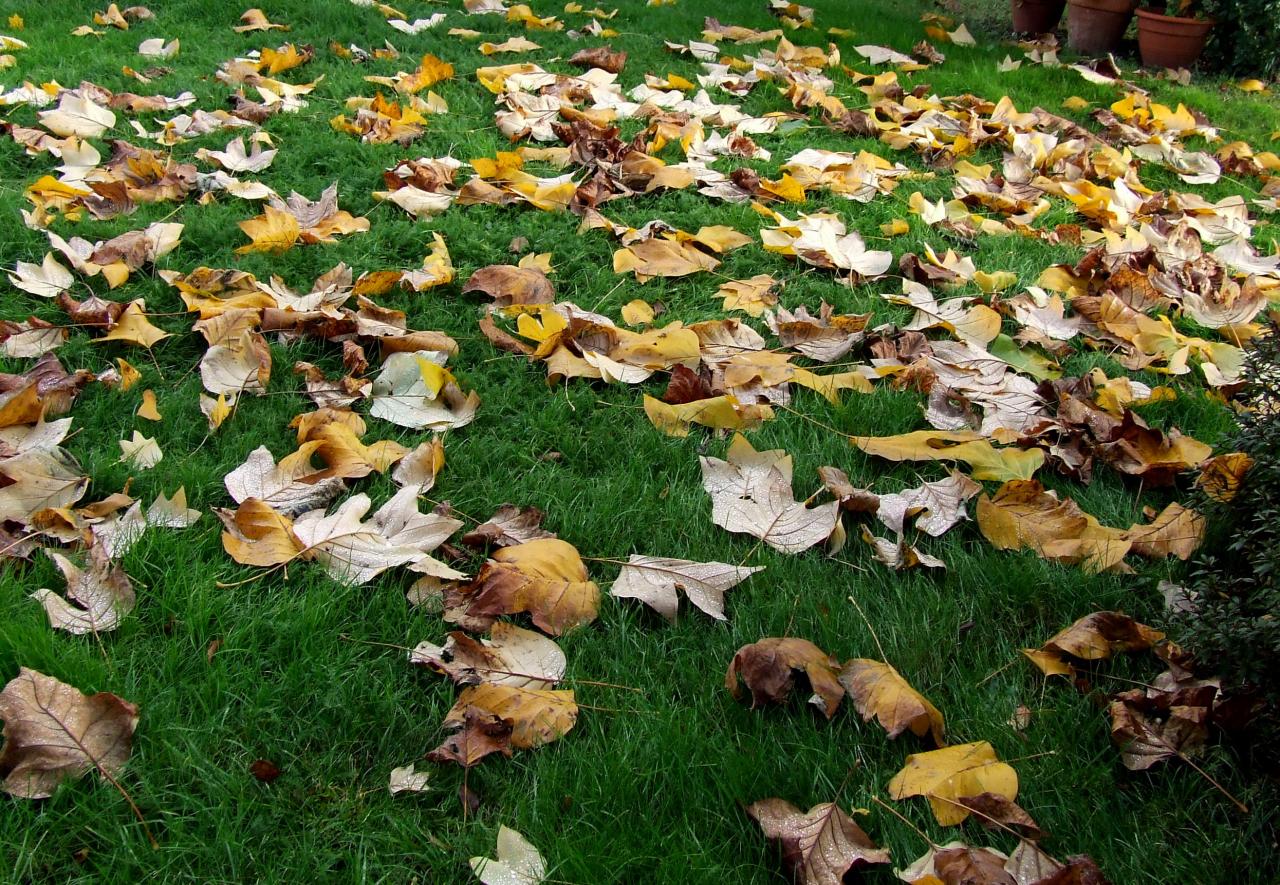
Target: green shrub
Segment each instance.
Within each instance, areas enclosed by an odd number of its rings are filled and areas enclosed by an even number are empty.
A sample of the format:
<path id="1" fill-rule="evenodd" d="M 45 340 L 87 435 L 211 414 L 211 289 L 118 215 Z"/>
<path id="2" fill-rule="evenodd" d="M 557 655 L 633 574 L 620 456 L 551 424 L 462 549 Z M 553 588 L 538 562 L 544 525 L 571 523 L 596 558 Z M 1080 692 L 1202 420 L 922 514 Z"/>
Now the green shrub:
<path id="1" fill-rule="evenodd" d="M 1213 59 L 1225 70 L 1235 74 L 1269 78 L 1280 72 L 1280 0 L 1204 0 L 1202 5 L 1205 15 L 1216 20 L 1204 58 Z"/>
<path id="2" fill-rule="evenodd" d="M 1250 409 L 1241 416 L 1241 431 L 1218 451 L 1243 451 L 1254 460 L 1234 497 L 1227 501 L 1203 500 L 1208 525 L 1206 541 L 1189 567 L 1186 584 L 1193 607 L 1181 615 L 1185 641 L 1206 670 L 1223 676 L 1224 687 L 1243 688 L 1256 693 L 1265 706 L 1259 726 L 1273 737 L 1280 737 L 1280 332 L 1273 323 L 1270 336 L 1252 353 L 1246 370 L 1247 384 L 1240 400 Z"/>

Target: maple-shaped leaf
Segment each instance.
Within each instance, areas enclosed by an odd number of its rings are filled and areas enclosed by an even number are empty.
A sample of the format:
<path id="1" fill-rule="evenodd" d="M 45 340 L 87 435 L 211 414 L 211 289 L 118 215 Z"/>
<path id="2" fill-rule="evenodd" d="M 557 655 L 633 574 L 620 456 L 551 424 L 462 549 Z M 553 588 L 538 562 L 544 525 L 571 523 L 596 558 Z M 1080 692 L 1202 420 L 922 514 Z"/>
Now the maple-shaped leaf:
<path id="1" fill-rule="evenodd" d="M 264 150 L 259 142 L 255 141 L 251 149 L 246 149 L 243 137 L 237 137 L 226 145 L 223 151 L 215 151 L 201 148 L 195 155 L 200 159 L 214 162 L 229 172 L 261 172 L 271 165 L 277 153 L 274 149 Z"/>
<path id="2" fill-rule="evenodd" d="M 780 284 L 775 278 L 766 274 L 758 274 L 746 280 L 731 280 L 721 284 L 715 295 L 723 299 L 723 309 L 728 310 L 740 310 L 754 317 L 758 317 L 777 305 L 778 299 L 776 291 Z"/>
<path id="3" fill-rule="evenodd" d="M 784 799 L 772 798 L 755 802 L 747 807 L 747 813 L 759 823 L 766 838 L 777 841 L 782 849 L 784 863 L 796 885 L 841 885 L 847 872 L 877 864 L 889 863 L 889 849 L 877 848 L 866 833 L 836 803 L 820 803 L 804 813 Z"/>
<path id="4" fill-rule="evenodd" d="M 16 263 L 14 273 L 9 274 L 9 281 L 15 287 L 42 298 L 55 298 L 70 289 L 76 283 L 73 275 L 56 260 L 52 252 L 46 254 L 41 264 L 20 261 Z"/>
<path id="5" fill-rule="evenodd" d="M 116 341 L 150 349 L 158 342 L 171 336 L 152 324 L 145 313 L 145 303 L 140 299 L 129 303 L 121 313 L 105 336 L 94 340 L 98 342 Z"/>
<path id="6" fill-rule="evenodd" d="M 714 522 L 729 531 L 750 534 L 783 553 L 798 553 L 827 539 L 835 529 L 839 504 L 835 501 L 811 508 L 795 500 L 792 490 L 792 459 L 782 450 L 757 451 L 741 434 L 735 434 L 729 449 L 727 460 L 708 457 L 699 457 L 704 487 L 712 498 Z"/>
<path id="7" fill-rule="evenodd" d="M 278 465 L 266 446 L 260 446 L 251 452 L 242 464 L 225 475 L 224 482 L 228 492 L 238 504 L 250 498 L 256 498 L 283 514 L 289 516 L 325 506 L 345 489 L 344 483 L 324 470 L 318 470 L 310 464 L 311 456 L 322 443 L 314 440 L 300 444 L 298 450 L 281 459 Z"/>
<path id="8" fill-rule="evenodd" d="M 46 548 L 46 553 L 62 573 L 66 583 L 66 600 L 50 589 L 38 589 L 31 597 L 43 605 L 52 627 L 79 635 L 114 630 L 135 605 L 136 597 L 130 580 L 121 567 L 110 560 L 105 550 L 98 544 L 89 549 L 90 562 L 88 570 L 83 570 L 61 554 Z"/>
<path id="9" fill-rule="evenodd" d="M 700 562 L 632 554 L 622 568 L 610 591 L 614 597 L 637 598 L 651 607 L 669 621 L 675 622 L 678 605 L 678 592 L 682 591 L 692 604 L 717 620 L 726 620 L 724 612 L 724 593 L 764 567 L 740 567 L 717 562 Z"/>
<path id="10" fill-rule="evenodd" d="M 835 362 L 845 357 L 854 346 L 862 340 L 870 314 L 834 314 L 833 308 L 823 300 L 816 318 L 802 305 L 793 312 L 781 307 L 765 314 L 766 322 L 784 346 L 793 348 L 808 358 L 825 363 Z"/>
<path id="11" fill-rule="evenodd" d="M 0 693 L 0 717 L 4 722 L 4 746 L 0 758 L 0 772 L 4 772 L 3 789 L 15 797 L 35 799 L 50 797 L 62 780 L 77 778 L 94 769 L 105 778 L 117 778 L 130 755 L 132 736 L 139 720 L 137 706 L 113 694 L 103 691 L 88 697 L 69 684 L 22 666 L 18 674 Z"/>
<path id="12" fill-rule="evenodd" d="M 908 730 L 919 737 L 929 734 L 937 745 L 943 746 L 944 719 L 942 714 L 922 695 L 914 689 L 898 671 L 886 663 L 869 659 L 853 659 L 845 663 L 838 680 L 848 693 L 854 705 L 865 721 L 876 718 L 891 739 Z"/>
<path id="13" fill-rule="evenodd" d="M 508 503 L 501 504 L 491 517 L 461 537 L 462 543 L 476 547 L 508 547 L 535 540 L 556 537 L 553 533 L 540 528 L 545 515 L 540 509 L 531 506 L 521 507 Z"/>
<path id="14" fill-rule="evenodd" d="M 511 727 L 511 746 L 520 749 L 534 748 L 556 740 L 571 730 L 576 722 L 578 711 L 572 690 L 535 689 L 494 683 L 483 683 L 463 689 L 445 719 L 445 726 L 462 722 L 467 710 L 478 710 L 495 715 Z"/>
<path id="15" fill-rule="evenodd" d="M 354 495 L 342 502 L 331 515 L 317 509 L 303 514 L 293 522 L 293 533 L 304 547 L 306 556 L 320 562 L 333 579 L 346 583 L 363 584 L 387 569 L 402 565 L 443 578 L 456 580 L 467 577 L 426 555 L 462 525 L 460 521 L 432 514 L 421 514 L 416 507 L 416 490 L 411 487 L 399 491 L 366 522 L 362 519 L 372 505 L 368 496 L 362 493 Z"/>
<path id="16" fill-rule="evenodd" d="M 252 241 L 248 244 L 237 248 L 237 253 L 265 252 L 278 253 L 286 251 L 298 242 L 301 230 L 298 220 L 292 213 L 268 204 L 264 209 L 263 214 L 239 223 L 239 227 Z"/>
<path id="17" fill-rule="evenodd" d="M 469 863 L 473 872 L 484 885 L 542 885 L 546 877 L 546 864 L 539 851 L 520 833 L 501 825 L 497 834 L 496 859 L 477 857 L 470 858 Z"/>
<path id="18" fill-rule="evenodd" d="M 946 479 L 925 483 L 918 487 L 895 493 L 880 495 L 877 516 L 890 529 L 900 534 L 904 531 L 907 519 L 914 517 L 915 528 L 935 537 L 940 536 L 958 522 L 968 518 L 964 503 L 982 490 L 981 486 L 963 474 L 954 471 Z"/>
<path id="19" fill-rule="evenodd" d="M 970 815 L 971 811 L 958 800 L 988 792 L 1012 801 L 1016 799 L 1018 784 L 1017 772 L 1009 765 L 1000 761 L 989 743 L 984 741 L 953 746 L 908 756 L 905 766 L 894 776 L 887 789 L 895 801 L 918 795 L 927 797 L 936 820 L 941 826 L 957 825 Z"/>
<path id="20" fill-rule="evenodd" d="M 495 622 L 488 638 L 478 640 L 462 632 L 451 632 L 442 647 L 428 642 L 419 643 L 409 654 L 409 662 L 426 666 L 447 676 L 459 685 L 471 685 L 487 682 L 525 688 L 548 689 L 563 678 L 566 666 L 564 653 L 555 642 L 542 635 L 506 622 Z"/>
<path id="21" fill-rule="evenodd" d="M 32 516 L 39 511 L 69 506 L 80 500 L 88 489 L 89 480 L 70 453 L 56 446 L 47 449 L 39 448 L 26 451 L 0 462 L 0 475 L 9 482 L 0 488 L 0 520 L 29 524 Z"/>
<path id="22" fill-rule="evenodd" d="M 742 695 L 739 676 L 752 694 L 752 706 L 757 707 L 767 703 L 783 703 L 789 695 L 794 685 L 796 670 L 804 673 L 814 694 L 808 699 L 830 720 L 835 714 L 845 691 L 839 681 L 840 667 L 838 662 L 809 641 L 791 637 L 772 637 L 741 647 L 731 662 L 725 676 L 725 685 L 736 699 Z"/>
<path id="23" fill-rule="evenodd" d="M 577 550 L 565 541 L 555 538 L 542 538 L 496 550 L 472 583 L 458 591 L 460 608 L 468 626 L 490 623 L 497 615 L 527 612 L 537 627 L 553 635 L 559 635 L 572 628 L 593 621 L 597 615 L 600 594 L 598 586 L 592 582 Z"/>

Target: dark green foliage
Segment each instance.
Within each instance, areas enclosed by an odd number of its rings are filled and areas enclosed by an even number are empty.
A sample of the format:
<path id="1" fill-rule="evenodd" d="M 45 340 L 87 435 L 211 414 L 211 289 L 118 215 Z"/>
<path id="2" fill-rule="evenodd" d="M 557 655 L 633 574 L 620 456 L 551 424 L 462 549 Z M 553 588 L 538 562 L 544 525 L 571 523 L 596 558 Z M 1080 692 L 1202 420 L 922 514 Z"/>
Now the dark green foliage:
<path id="1" fill-rule="evenodd" d="M 1275 712 L 1280 705 L 1280 397 L 1280 337 L 1273 326 L 1272 334 L 1251 357 L 1245 401 L 1253 410 L 1243 415 L 1241 429 L 1233 444 L 1222 449 L 1246 452 L 1254 461 L 1237 494 L 1230 501 L 1207 503 L 1208 536 L 1189 573 L 1187 587 L 1195 596 L 1195 609 L 1184 615 L 1189 643 L 1207 668 L 1222 675 L 1229 685 L 1252 687 L 1267 704 L 1262 730 L 1273 735 L 1280 733 L 1280 720 Z"/>
<path id="2" fill-rule="evenodd" d="M 1204 15 L 1216 21 L 1204 59 L 1226 71 L 1245 76 L 1270 78 L 1280 70 L 1280 0 L 1204 0 L 1202 6 Z"/>

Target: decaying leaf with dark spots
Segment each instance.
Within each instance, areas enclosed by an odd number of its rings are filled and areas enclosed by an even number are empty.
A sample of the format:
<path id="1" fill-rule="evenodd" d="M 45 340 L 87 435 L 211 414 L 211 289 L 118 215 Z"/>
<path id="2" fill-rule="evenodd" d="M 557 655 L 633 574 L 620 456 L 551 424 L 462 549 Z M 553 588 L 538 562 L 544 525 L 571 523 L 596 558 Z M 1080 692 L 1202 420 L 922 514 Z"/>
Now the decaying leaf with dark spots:
<path id="1" fill-rule="evenodd" d="M 445 723 L 454 729 L 441 745 L 426 754 L 426 758 L 435 762 L 454 762 L 465 768 L 472 767 L 488 755 L 497 752 L 509 757 L 511 753 L 511 741 L 512 727 L 495 714 L 475 707 L 467 707 L 460 718 Z"/>
<path id="2" fill-rule="evenodd" d="M 544 538 L 498 549 L 472 583 L 447 595 L 446 606 L 456 614 L 446 614 L 468 629 L 484 629 L 502 614 L 528 613 L 537 627 L 553 635 L 559 635 L 572 628 L 588 623 L 596 618 L 599 601 L 599 587 L 591 581 L 578 553 L 572 545 L 555 538 Z"/>
<path id="3" fill-rule="evenodd" d="M 834 716 L 845 693 L 839 679 L 840 667 L 837 661 L 808 640 L 788 637 L 784 638 L 767 638 L 738 649 L 726 673 L 725 685 L 735 698 L 742 698 L 739 676 L 751 692 L 753 708 L 769 703 L 783 703 L 794 686 L 796 670 L 805 674 L 814 693 L 809 700 L 830 719 Z"/>
<path id="4" fill-rule="evenodd" d="M 908 730 L 919 737 L 929 734 L 938 746 L 943 746 L 944 720 L 942 714 L 922 695 L 918 692 L 889 664 L 869 659 L 853 659 L 846 663 L 838 678 L 865 722 L 876 718 L 891 739 Z"/>

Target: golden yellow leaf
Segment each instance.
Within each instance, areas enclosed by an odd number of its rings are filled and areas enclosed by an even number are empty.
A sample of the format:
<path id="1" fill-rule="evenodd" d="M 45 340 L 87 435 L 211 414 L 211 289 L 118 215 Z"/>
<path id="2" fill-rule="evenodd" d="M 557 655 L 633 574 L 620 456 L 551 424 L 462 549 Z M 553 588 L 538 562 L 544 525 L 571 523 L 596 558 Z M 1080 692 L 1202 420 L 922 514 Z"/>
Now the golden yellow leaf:
<path id="1" fill-rule="evenodd" d="M 1043 558 L 1071 564 L 1081 563 L 1092 572 L 1123 568 L 1123 559 L 1130 551 L 1132 544 L 1124 531 L 1102 525 L 1096 518 L 1086 513 L 1071 499 L 1061 500 L 1035 480 L 1013 480 L 1005 483 L 993 498 L 982 494 L 977 505 L 977 519 L 982 535 L 999 550 L 1031 549 Z"/>
<path id="2" fill-rule="evenodd" d="M 971 465 L 974 479 L 1004 481 L 1015 479 L 1029 479 L 1044 462 L 1044 453 L 1041 449 L 996 448 L 989 440 L 972 431 L 942 431 L 925 430 L 886 437 L 851 437 L 851 441 L 865 452 L 893 461 L 958 461 Z"/>
<path id="3" fill-rule="evenodd" d="M 496 551 L 471 584 L 462 591 L 466 596 L 466 615 L 473 618 L 493 618 L 502 614 L 528 613 L 537 627 L 554 635 L 593 621 L 597 615 L 600 594 L 598 586 L 591 581 L 580 556 L 573 546 L 558 538 L 543 538 L 503 548 Z"/>
<path id="4" fill-rule="evenodd" d="M 239 226 L 252 242 L 236 249 L 237 255 L 255 252 L 267 252 L 278 253 L 288 250 L 299 240 L 301 232 L 297 218 L 289 212 L 267 205 L 260 216 L 240 222 Z"/>
<path id="5" fill-rule="evenodd" d="M 578 709 L 572 690 L 535 689 L 491 682 L 484 682 L 463 690 L 444 720 L 445 724 L 462 724 L 468 708 L 476 708 L 493 714 L 511 726 L 511 746 L 518 748 L 532 748 L 554 741 L 572 729 L 576 721 Z"/>
<path id="6" fill-rule="evenodd" d="M 655 314 L 653 307 L 647 302 L 642 299 L 635 299 L 622 307 L 621 312 L 622 318 L 628 325 L 648 325 L 653 321 Z"/>
<path id="7" fill-rule="evenodd" d="M 906 234 L 910 231 L 910 227 L 907 221 L 896 218 L 879 226 L 883 235 L 889 237 L 898 236 Z"/>
<path id="8" fill-rule="evenodd" d="M 725 395 L 673 405 L 647 395 L 643 398 L 645 413 L 653 425 L 667 435 L 675 437 L 688 437 L 692 423 L 715 429 L 750 430 L 775 417 L 772 408 L 764 404 L 741 404 L 733 395 Z"/>
<path id="9" fill-rule="evenodd" d="M 128 362 L 122 358 L 117 358 L 116 362 L 121 379 L 120 384 L 121 391 L 127 391 L 136 383 L 141 379 L 141 373 L 133 366 Z"/>
<path id="10" fill-rule="evenodd" d="M 778 301 L 777 293 L 778 281 L 768 274 L 758 274 L 746 280 L 732 280 L 721 284 L 716 294 L 723 299 L 725 310 L 740 310 L 754 317 L 762 316 L 765 311 L 777 305 Z"/>
<path id="11" fill-rule="evenodd" d="M 1018 789 L 1018 775 L 1010 765 L 1000 761 L 990 743 L 980 741 L 907 756 L 906 764 L 890 782 L 888 789 L 892 798 L 898 800 L 914 796 L 927 796 L 936 821 L 943 826 L 957 825 L 968 817 L 971 811 L 959 803 L 960 799 L 991 793 L 1013 802 L 1016 798 Z"/>
<path id="12" fill-rule="evenodd" d="M 129 303 L 107 335 L 93 340 L 98 341 L 118 341 L 144 347 L 149 349 L 161 340 L 169 337 L 169 333 L 164 332 L 150 323 L 144 312 L 145 303 L 139 299 Z"/>
<path id="13" fill-rule="evenodd" d="M 292 521 L 258 499 L 249 497 L 233 513 L 225 510 L 215 511 L 227 529 L 222 533 L 222 541 L 225 551 L 240 564 L 270 567 L 291 561 L 303 552 L 303 546 L 293 533 Z"/>
<path id="14" fill-rule="evenodd" d="M 149 420 L 158 422 L 162 420 L 162 416 L 158 409 L 156 396 L 153 390 L 148 389 L 143 391 L 142 396 L 142 401 L 136 412 L 137 416 Z"/>
<path id="15" fill-rule="evenodd" d="M 901 676 L 896 669 L 886 663 L 869 659 L 854 659 L 845 663 L 839 678 L 864 721 L 876 718 L 891 739 L 908 730 L 920 737 L 930 733 L 937 746 L 943 746 L 944 720 L 942 714 Z"/>

